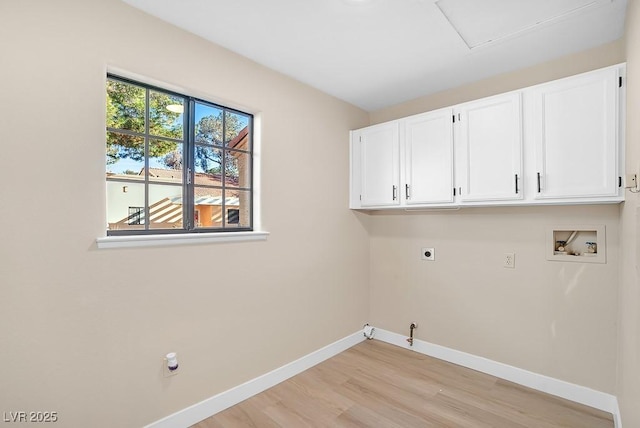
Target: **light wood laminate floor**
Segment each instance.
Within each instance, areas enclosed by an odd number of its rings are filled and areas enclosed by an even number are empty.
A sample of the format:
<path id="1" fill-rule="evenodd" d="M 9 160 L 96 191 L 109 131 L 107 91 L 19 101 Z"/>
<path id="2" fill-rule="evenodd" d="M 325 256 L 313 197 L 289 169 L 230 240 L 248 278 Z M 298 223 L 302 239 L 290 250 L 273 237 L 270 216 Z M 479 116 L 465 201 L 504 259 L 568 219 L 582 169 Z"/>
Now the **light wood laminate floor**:
<path id="1" fill-rule="evenodd" d="M 268 390 L 194 425 L 195 428 L 287 427 L 387 427 L 391 428 L 426 427 L 548 428 L 559 427 L 592 428 L 614 428 L 611 414 L 539 392 L 472 370 L 378 341 L 363 342 L 324 362 Z"/>

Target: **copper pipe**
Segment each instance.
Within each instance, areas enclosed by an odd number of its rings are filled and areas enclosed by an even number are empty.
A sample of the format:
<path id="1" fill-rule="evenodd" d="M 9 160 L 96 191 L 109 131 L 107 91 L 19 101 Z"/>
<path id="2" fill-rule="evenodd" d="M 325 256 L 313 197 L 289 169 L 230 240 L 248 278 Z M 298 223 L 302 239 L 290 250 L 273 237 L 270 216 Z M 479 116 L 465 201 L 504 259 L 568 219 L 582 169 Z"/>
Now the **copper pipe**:
<path id="1" fill-rule="evenodd" d="M 411 323 L 410 328 L 410 337 L 406 339 L 409 344 L 409 346 L 413 346 L 413 335 L 414 329 L 418 328 L 416 323 Z"/>

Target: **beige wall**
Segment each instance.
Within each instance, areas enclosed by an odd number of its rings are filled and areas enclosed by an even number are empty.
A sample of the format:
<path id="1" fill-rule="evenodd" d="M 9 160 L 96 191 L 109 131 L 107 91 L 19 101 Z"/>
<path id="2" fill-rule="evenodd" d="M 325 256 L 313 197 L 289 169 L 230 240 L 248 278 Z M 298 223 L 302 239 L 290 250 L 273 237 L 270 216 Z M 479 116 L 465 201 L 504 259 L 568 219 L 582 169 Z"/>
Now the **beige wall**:
<path id="1" fill-rule="evenodd" d="M 638 250 L 638 222 L 640 221 L 638 195 L 627 192 L 620 218 L 621 236 L 621 269 L 618 372 L 618 393 L 624 427 L 635 427 L 640 426 L 640 367 L 640 291 L 638 279 L 638 258 L 640 254 Z M 626 33 L 627 81 L 627 143 L 626 162 L 627 172 L 639 174 L 640 169 L 640 123 L 637 119 L 640 114 L 640 2 L 636 0 L 629 0 L 627 8 Z"/>
<path id="2" fill-rule="evenodd" d="M 417 338 L 609 393 L 616 393 L 619 250 L 619 205 L 598 206 L 483 208 L 448 212 L 378 213 L 371 216 L 371 321 L 375 326 L 408 335 L 410 322 L 418 322 Z M 422 98 L 372 113 L 371 122 L 376 123 L 467 101 L 618 63 L 625 61 L 623 41 L 619 41 L 602 47 Z M 607 236 L 607 263 L 602 265 L 549 261 L 545 259 L 546 236 L 552 225 L 581 224 L 605 224 Z M 436 247 L 436 262 L 424 262 L 419 259 L 420 247 Z M 502 268 L 502 255 L 508 252 L 516 252 L 516 269 Z"/>
<path id="3" fill-rule="evenodd" d="M 371 220 L 371 322 L 378 327 L 408 335 L 410 322 L 417 322 L 419 327 L 414 334 L 417 338 L 549 376 L 610 393 L 615 392 L 618 259 L 618 205 L 604 206 L 479 208 L 448 212 L 374 215 Z M 605 224 L 607 237 L 607 264 L 594 264 L 550 261 L 545 260 L 547 234 L 552 225 Z M 420 247 L 435 247 L 435 259 L 433 263 L 420 260 Z M 516 254 L 515 269 L 503 269 L 502 255 L 511 252 Z"/>
<path id="4" fill-rule="evenodd" d="M 623 40 L 619 40 L 608 44 L 575 54 L 517 71 L 503 74 L 466 85 L 419 98 L 400 104 L 376 111 L 371 112 L 371 124 L 378 123 L 457 104 L 553 80 L 625 61 Z"/>
<path id="5" fill-rule="evenodd" d="M 41 1 L 4 0 L 0 2 L 1 97 L 0 126 L 3 165 L 0 169 L 0 303 L 0 411 L 58 411 L 60 427 L 139 427 L 287 363 L 360 329 L 368 317 L 368 218 L 348 211 L 348 130 L 368 124 L 369 114 L 134 10 L 118 0 L 88 1 L 77 0 Z M 104 129 L 105 67 L 113 66 L 173 85 L 195 95 L 258 112 L 261 121 L 262 223 L 271 234 L 266 242 L 109 250 L 96 250 L 95 239 L 105 234 Z M 161 378 L 161 358 L 169 351 L 179 352 L 181 374 L 169 379 Z"/>
<path id="6" fill-rule="evenodd" d="M 0 127 L 4 163 L 0 171 L 0 221 L 4 226 L 0 235 L 0 411 L 43 410 L 60 412 L 59 426 L 134 427 L 149 423 L 284 364 L 357 330 L 365 321 L 402 334 L 413 320 L 420 324 L 416 337 L 608 392 L 615 392 L 619 247 L 624 253 L 618 389 L 621 393 L 625 421 L 638 421 L 638 332 L 636 253 L 636 203 L 627 203 L 620 218 L 618 205 L 600 206 L 472 209 L 455 212 L 369 215 L 347 211 L 348 154 L 347 130 L 624 61 L 624 46 L 620 41 L 594 50 L 368 114 L 141 13 L 116 0 L 89 2 L 79 0 L 33 1 L 7 0 L 0 2 L 0 50 L 2 57 Z M 261 121 L 262 223 L 271 234 L 266 242 L 97 251 L 94 241 L 105 228 L 104 139 L 104 80 L 107 65 L 170 84 L 192 94 L 253 111 Z M 575 222 L 607 225 L 607 265 L 586 265 L 544 261 L 545 234 L 549 225 Z M 167 380 L 160 376 L 162 355 L 177 350 L 182 373 Z M 436 247 L 436 263 L 419 262 L 418 249 L 425 244 Z M 501 257 L 504 252 L 516 252 L 516 270 L 502 269 Z M 640 48 L 628 32 L 627 55 L 633 65 Z M 637 3 L 633 0 L 629 28 L 640 27 Z M 630 120 L 629 141 L 640 132 Z M 31 207 L 46 207 L 46 216 Z M 629 161 L 637 167 L 638 153 Z"/>

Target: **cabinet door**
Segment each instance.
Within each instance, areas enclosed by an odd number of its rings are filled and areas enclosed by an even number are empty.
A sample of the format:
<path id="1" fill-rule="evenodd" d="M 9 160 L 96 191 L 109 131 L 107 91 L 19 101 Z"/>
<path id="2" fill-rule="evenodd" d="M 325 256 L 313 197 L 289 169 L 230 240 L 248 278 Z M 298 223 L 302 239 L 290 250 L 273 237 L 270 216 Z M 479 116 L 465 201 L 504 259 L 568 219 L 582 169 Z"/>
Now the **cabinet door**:
<path id="1" fill-rule="evenodd" d="M 533 125 L 533 133 L 536 149 L 536 175 L 537 199 L 554 198 L 568 199 L 572 198 L 614 196 L 618 195 L 618 175 L 617 171 L 618 157 L 617 149 L 618 127 L 618 70 L 613 68 L 576 76 L 533 88 L 531 92 L 534 98 Z"/>
<path id="2" fill-rule="evenodd" d="M 349 209 L 358 209 L 362 208 L 361 203 L 361 198 L 362 190 L 361 184 L 362 178 L 361 163 L 362 165 L 360 136 L 361 130 L 350 131 L 350 160 L 349 183 Z"/>
<path id="3" fill-rule="evenodd" d="M 399 130 L 398 121 L 363 128 L 357 136 L 360 144 L 361 166 L 361 203 L 362 207 L 373 206 L 391 206 L 399 204 Z"/>
<path id="4" fill-rule="evenodd" d="M 456 108 L 456 132 L 459 160 L 456 164 L 458 171 L 457 186 L 460 192 L 460 201 L 493 201 L 522 199 L 522 110 L 520 93 L 511 93 L 464 104 Z"/>
<path id="5" fill-rule="evenodd" d="M 404 122 L 403 144 L 404 152 L 404 173 L 405 181 L 402 195 L 407 205 L 438 203 L 453 203 L 453 136 L 452 109 L 443 109 L 436 111 L 407 118 Z"/>

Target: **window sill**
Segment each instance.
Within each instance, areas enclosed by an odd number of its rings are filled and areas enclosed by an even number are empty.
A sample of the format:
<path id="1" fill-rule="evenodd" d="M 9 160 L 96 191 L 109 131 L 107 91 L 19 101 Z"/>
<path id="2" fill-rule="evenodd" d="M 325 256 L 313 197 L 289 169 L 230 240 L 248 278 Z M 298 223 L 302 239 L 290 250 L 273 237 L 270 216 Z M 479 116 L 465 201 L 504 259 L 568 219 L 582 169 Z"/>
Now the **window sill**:
<path id="1" fill-rule="evenodd" d="M 256 241 L 266 240 L 269 232 L 260 232 L 253 231 L 249 232 L 202 233 L 170 235 L 141 235 L 119 236 L 109 236 L 96 239 L 98 249 L 122 248 L 183 245 L 212 243 L 229 242 Z"/>

